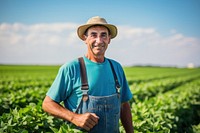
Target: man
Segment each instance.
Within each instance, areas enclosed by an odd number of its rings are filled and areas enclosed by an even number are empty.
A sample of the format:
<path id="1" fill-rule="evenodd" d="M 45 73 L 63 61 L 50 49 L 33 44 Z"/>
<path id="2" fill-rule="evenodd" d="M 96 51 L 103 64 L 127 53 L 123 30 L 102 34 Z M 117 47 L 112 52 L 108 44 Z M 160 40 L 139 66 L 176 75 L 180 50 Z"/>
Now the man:
<path id="1" fill-rule="evenodd" d="M 105 19 L 97 16 L 89 19 L 85 25 L 78 27 L 77 33 L 80 39 L 84 41 L 87 47 L 87 51 L 85 55 L 82 59 L 82 65 L 80 60 L 76 59 L 70 62 L 65 64 L 61 67 L 57 76 L 55 80 L 47 93 L 42 105 L 44 110 L 52 115 L 74 124 L 80 129 L 95 133 L 115 133 L 119 132 L 119 117 L 127 133 L 132 133 L 133 131 L 132 118 L 131 113 L 130 106 L 128 102 L 132 97 L 129 87 L 122 68 L 120 64 L 113 60 L 109 59 L 105 57 L 105 52 L 110 42 L 117 34 L 117 30 L 116 26 L 107 23 Z M 62 101 L 64 101 L 64 107 L 59 104 Z M 82 79 L 86 80 L 86 83 L 83 83 Z M 80 68 L 85 65 L 85 69 Z M 83 85 L 88 84 L 85 86 Z"/>

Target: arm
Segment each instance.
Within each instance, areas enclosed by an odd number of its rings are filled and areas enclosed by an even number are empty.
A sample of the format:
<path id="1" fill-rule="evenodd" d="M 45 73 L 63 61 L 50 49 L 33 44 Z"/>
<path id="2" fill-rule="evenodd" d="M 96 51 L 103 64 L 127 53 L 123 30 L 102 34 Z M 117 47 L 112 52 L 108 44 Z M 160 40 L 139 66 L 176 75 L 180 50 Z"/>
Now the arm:
<path id="1" fill-rule="evenodd" d="M 74 124 L 79 127 L 83 128 L 88 131 L 95 126 L 98 122 L 99 117 L 92 113 L 78 114 L 75 113 L 70 111 L 54 101 L 48 96 L 46 96 L 43 102 L 42 107 L 44 111 L 56 117 L 60 118 L 64 120 L 66 120 Z"/>
<path id="2" fill-rule="evenodd" d="M 121 108 L 121 112 L 120 116 L 122 124 L 126 132 L 127 133 L 133 133 L 134 131 L 133 125 L 132 122 L 132 118 L 130 106 L 128 102 L 124 102 L 126 103 L 122 103 Z"/>

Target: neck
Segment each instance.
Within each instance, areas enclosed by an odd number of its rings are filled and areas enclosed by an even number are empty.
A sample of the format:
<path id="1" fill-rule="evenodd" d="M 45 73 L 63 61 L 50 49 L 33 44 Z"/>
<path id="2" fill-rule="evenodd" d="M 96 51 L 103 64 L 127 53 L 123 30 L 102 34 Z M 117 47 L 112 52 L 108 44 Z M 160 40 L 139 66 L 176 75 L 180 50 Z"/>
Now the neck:
<path id="1" fill-rule="evenodd" d="M 94 62 L 100 63 L 104 62 L 104 56 L 92 56 L 88 54 L 86 54 L 86 57 L 90 60 Z"/>

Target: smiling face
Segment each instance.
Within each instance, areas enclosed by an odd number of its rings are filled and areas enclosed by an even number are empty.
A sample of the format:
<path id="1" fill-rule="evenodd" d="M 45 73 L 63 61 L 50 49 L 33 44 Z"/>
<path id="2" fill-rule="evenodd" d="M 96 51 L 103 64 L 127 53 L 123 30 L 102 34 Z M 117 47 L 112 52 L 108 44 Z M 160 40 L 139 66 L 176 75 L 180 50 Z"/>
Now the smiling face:
<path id="1" fill-rule="evenodd" d="M 105 60 L 104 59 L 105 52 L 107 48 L 109 43 L 110 43 L 110 41 L 111 35 L 110 37 L 109 32 L 107 28 L 103 26 L 93 26 L 91 27 L 87 30 L 86 36 L 85 34 L 84 36 L 85 40 L 84 40 L 88 48 L 88 50 L 86 56 L 90 59 L 94 61 L 98 59 L 99 61 L 97 61 L 98 62 L 100 61 L 101 63 L 101 60 Z"/>

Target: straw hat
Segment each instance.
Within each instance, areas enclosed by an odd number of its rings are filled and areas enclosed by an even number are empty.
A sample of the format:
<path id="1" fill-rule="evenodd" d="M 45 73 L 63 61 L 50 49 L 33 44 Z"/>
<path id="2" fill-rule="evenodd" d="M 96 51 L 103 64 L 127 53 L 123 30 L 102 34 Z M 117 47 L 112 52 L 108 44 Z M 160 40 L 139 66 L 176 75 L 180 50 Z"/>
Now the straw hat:
<path id="1" fill-rule="evenodd" d="M 107 27 L 109 30 L 111 35 L 111 39 L 115 37 L 116 37 L 117 33 L 117 27 L 111 24 L 108 24 L 105 19 L 98 16 L 97 16 L 90 18 L 87 22 L 87 23 L 78 27 L 77 32 L 78 35 L 81 40 L 84 40 L 83 35 L 84 35 L 86 30 L 90 27 L 94 25 L 101 25 Z"/>

